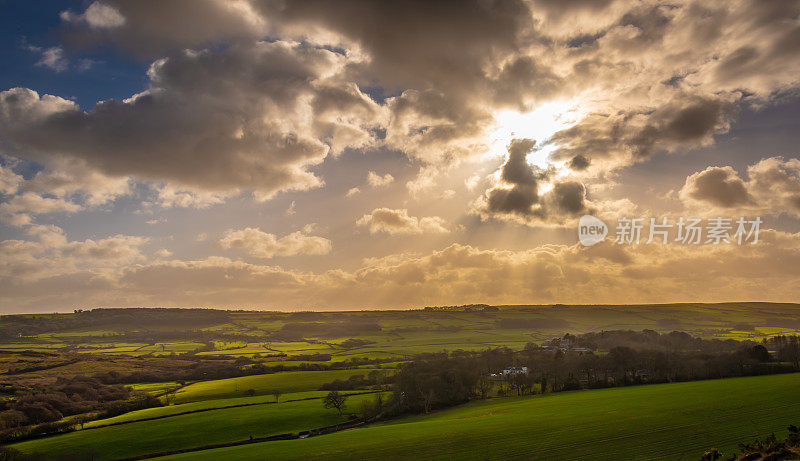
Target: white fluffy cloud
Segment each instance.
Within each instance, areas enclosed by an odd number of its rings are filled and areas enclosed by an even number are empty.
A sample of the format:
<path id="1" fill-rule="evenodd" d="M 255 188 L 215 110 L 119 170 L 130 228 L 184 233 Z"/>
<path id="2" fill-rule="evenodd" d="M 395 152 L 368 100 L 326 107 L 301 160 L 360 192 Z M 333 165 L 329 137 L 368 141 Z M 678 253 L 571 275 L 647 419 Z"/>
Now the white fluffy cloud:
<path id="1" fill-rule="evenodd" d="M 24 181 L 24 178 L 20 175 L 14 172 L 13 169 L 5 165 L 0 164 L 0 194 L 10 195 L 11 194 L 15 194 L 19 189 L 20 184 Z"/>
<path id="2" fill-rule="evenodd" d="M 124 25 L 126 20 L 119 10 L 113 6 L 97 1 L 90 4 L 84 13 L 80 14 L 76 14 L 68 10 L 61 12 L 61 19 L 67 22 L 87 25 L 89 28 L 98 29 L 112 29 L 120 27 Z"/>
<path id="3" fill-rule="evenodd" d="M 663 245 L 617 246 L 606 242 L 587 249 L 579 245 L 547 245 L 523 251 L 491 250 L 456 244 L 424 254 L 398 254 L 367 260 L 355 271 L 332 270 L 320 273 L 308 273 L 214 257 L 189 261 L 167 260 L 129 264 L 120 269 L 107 260 L 107 268 L 87 270 L 79 264 L 58 264 L 36 253 L 43 244 L 33 241 L 8 241 L 0 244 L 0 303 L 6 310 L 38 307 L 61 308 L 110 305 L 280 308 L 373 307 L 409 307 L 436 304 L 482 302 L 498 304 L 529 303 L 583 303 L 587 298 L 596 303 L 681 302 L 685 293 L 703 292 L 709 301 L 743 300 L 792 301 L 799 295 L 800 235 L 763 230 L 758 245 L 685 246 Z M 774 264 L 775 258 L 781 258 L 782 265 Z"/>
<path id="4" fill-rule="evenodd" d="M 61 277 L 67 274 L 90 273 L 95 277 L 112 277 L 121 268 L 146 259 L 139 249 L 148 242 L 147 238 L 135 236 L 117 235 L 97 240 L 69 241 L 60 227 L 49 225 L 33 225 L 28 228 L 27 232 L 34 240 L 5 240 L 0 243 L 0 285 L 7 286 L 30 284 L 35 287 L 41 280 Z"/>
<path id="5" fill-rule="evenodd" d="M 436 216 L 419 218 L 408 215 L 408 211 L 404 209 L 376 208 L 370 213 L 362 216 L 356 223 L 359 226 L 367 227 L 371 234 L 384 233 L 392 235 L 401 234 L 447 233 L 451 231 L 447 229 L 445 221 L 441 218 Z"/>
<path id="6" fill-rule="evenodd" d="M 46 67 L 56 72 L 62 72 L 66 70 L 69 64 L 68 60 L 64 54 L 63 48 L 59 46 L 56 46 L 43 49 L 36 47 L 31 47 L 31 50 L 36 52 L 41 53 L 41 57 L 36 64 L 38 66 Z"/>
<path id="7" fill-rule="evenodd" d="M 33 216 L 59 212 L 74 213 L 88 208 L 102 206 L 114 201 L 119 197 L 131 194 L 132 190 L 129 178 L 121 177 L 109 177 L 91 168 L 84 161 L 71 161 L 63 159 L 54 159 L 43 168 L 27 180 L 10 166 L 0 166 L 0 194 L 8 195 L 0 205 L 0 219 L 17 226 L 24 226 L 33 222 Z M 18 165 L 25 163 L 18 159 L 7 157 L 4 159 L 12 165 Z"/>
<path id="8" fill-rule="evenodd" d="M 238 230 L 228 230 L 219 242 L 223 249 L 242 249 L 252 256 L 265 259 L 280 256 L 311 255 L 324 255 L 330 253 L 332 249 L 331 241 L 323 237 L 308 235 L 305 230 L 295 232 L 279 238 L 274 234 L 264 232 L 257 228 L 248 228 Z"/>
<path id="9" fill-rule="evenodd" d="M 194 191 L 165 184 L 155 186 L 156 198 L 154 202 L 157 205 L 164 208 L 170 208 L 174 207 L 181 208 L 185 208 L 206 209 L 212 206 L 223 203 L 230 194 L 201 191 Z"/>
<path id="10" fill-rule="evenodd" d="M 32 223 L 32 215 L 36 215 L 60 212 L 69 213 L 73 213 L 83 209 L 80 205 L 67 201 L 62 198 L 56 198 L 44 197 L 38 194 L 30 192 L 22 193 L 11 198 L 0 205 L 0 219 L 13 225 L 18 226 L 24 226 Z"/>
<path id="11" fill-rule="evenodd" d="M 87 206 L 97 206 L 106 204 L 113 201 L 119 197 L 131 194 L 132 190 L 130 178 L 124 177 L 113 177 L 105 175 L 94 169 L 82 161 L 57 158 L 48 163 L 45 168 L 23 184 L 23 190 L 44 194 L 48 194 L 63 198 L 72 199 L 79 201 Z"/>
<path id="12" fill-rule="evenodd" d="M 394 178 L 391 174 L 387 173 L 382 176 L 373 171 L 368 171 L 367 182 L 370 186 L 377 188 L 378 187 L 383 187 L 387 186 L 393 182 Z"/>

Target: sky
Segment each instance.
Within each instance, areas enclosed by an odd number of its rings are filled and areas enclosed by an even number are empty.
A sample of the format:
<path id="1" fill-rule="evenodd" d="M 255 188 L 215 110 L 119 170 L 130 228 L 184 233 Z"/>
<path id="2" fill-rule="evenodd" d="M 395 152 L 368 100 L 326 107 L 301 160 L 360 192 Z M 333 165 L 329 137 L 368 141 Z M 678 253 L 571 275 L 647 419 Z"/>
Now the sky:
<path id="1" fill-rule="evenodd" d="M 592 304 L 751 301 L 797 302 L 800 289 L 800 1 L 501 0 L 441 1 L 106 0 L 63 2 L 0 1 L 0 313 L 49 312 L 100 307 L 200 307 L 285 310 L 406 308 L 473 303 L 506 304 Z M 587 247 L 579 237 L 579 219 L 588 214 L 606 223 L 606 239 Z M 691 227 L 700 238 L 686 239 Z"/>

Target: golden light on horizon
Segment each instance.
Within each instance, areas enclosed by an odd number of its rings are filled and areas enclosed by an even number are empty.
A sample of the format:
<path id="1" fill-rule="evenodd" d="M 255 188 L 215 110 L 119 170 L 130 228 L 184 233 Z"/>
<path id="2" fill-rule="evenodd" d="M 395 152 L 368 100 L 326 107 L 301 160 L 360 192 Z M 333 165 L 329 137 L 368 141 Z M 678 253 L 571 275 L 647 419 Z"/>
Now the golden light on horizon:
<path id="1" fill-rule="evenodd" d="M 791 261 L 800 248 L 800 130 L 790 130 L 798 112 L 797 5 L 779 1 L 767 13 L 759 2 L 730 2 L 707 9 L 698 22 L 697 3 L 474 1 L 458 7 L 431 1 L 424 6 L 394 2 L 211 0 L 198 3 L 177 0 L 162 8 L 143 1 L 97 0 L 23 11 L 16 7 L 0 8 L 18 27 L 4 29 L 9 54 L 0 97 L 0 309 L 4 314 L 106 306 L 241 306 L 276 309 L 413 307 L 476 302 L 664 302 L 679 293 L 699 302 L 735 299 L 783 301 L 800 297 L 797 273 L 773 262 Z M 593 266 L 592 253 L 572 255 L 577 220 L 592 212 L 611 222 L 619 217 L 685 216 L 763 217 L 766 238 L 754 248 L 730 247 L 717 270 L 707 270 L 708 246 L 655 255 L 652 247 L 616 248 L 610 264 Z M 537 289 L 529 290 L 531 273 L 537 273 Z M 695 264 L 705 269 L 701 275 L 686 269 Z"/>

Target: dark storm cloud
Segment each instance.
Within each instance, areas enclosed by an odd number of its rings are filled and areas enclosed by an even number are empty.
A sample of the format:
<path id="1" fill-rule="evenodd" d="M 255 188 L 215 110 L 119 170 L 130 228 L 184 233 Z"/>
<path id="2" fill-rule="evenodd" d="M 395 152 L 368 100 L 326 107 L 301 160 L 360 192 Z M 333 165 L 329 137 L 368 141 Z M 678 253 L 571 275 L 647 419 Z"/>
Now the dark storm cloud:
<path id="1" fill-rule="evenodd" d="M 306 189 L 322 182 L 305 168 L 320 162 L 332 151 L 335 155 L 347 146 L 359 147 L 372 142 L 370 127 L 380 119 L 379 107 L 353 85 L 325 77 L 344 65 L 345 57 L 329 51 L 280 42 L 258 43 L 230 48 L 222 52 L 184 52 L 156 62 L 149 71 L 150 83 L 148 90 L 125 101 L 108 100 L 88 112 L 81 111 L 74 103 L 53 96 L 41 96 L 30 90 L 19 88 L 0 93 L 0 120 L 2 140 L 12 145 L 11 154 L 38 159 L 42 155 L 79 158 L 110 175 L 133 175 L 143 179 L 169 181 L 208 190 L 255 190 L 267 195 L 283 189 Z"/>
<path id="2" fill-rule="evenodd" d="M 533 57 L 523 56 L 512 61 L 503 67 L 498 77 L 491 83 L 494 93 L 493 98 L 496 103 L 503 105 L 523 107 L 532 100 L 541 99 L 551 99 L 556 97 L 559 90 L 563 83 L 562 79 L 549 68 L 536 61 Z"/>
<path id="3" fill-rule="evenodd" d="M 501 178 L 511 188 L 497 187 L 487 191 L 487 211 L 494 213 L 504 213 L 524 215 L 531 215 L 533 211 L 532 206 L 538 202 L 538 188 L 536 175 L 532 166 L 527 163 L 526 156 L 534 149 L 535 141 L 523 139 L 512 141 L 508 150 L 509 156 L 501 171 Z"/>
<path id="4" fill-rule="evenodd" d="M 586 207 L 585 199 L 586 193 L 584 185 L 576 181 L 567 181 L 555 184 L 551 194 L 553 202 L 556 206 L 558 210 L 567 214 L 576 215 L 585 211 Z"/>
<path id="5" fill-rule="evenodd" d="M 533 20 L 527 3 L 521 0 L 466 1 L 454 0 L 441 1 L 409 0 L 378 2 L 363 0 L 347 0 L 332 2 L 324 0 L 312 0 L 300 2 L 264 0 L 256 2 L 256 8 L 278 29 L 290 34 L 297 34 L 320 29 L 333 32 L 346 41 L 355 42 L 370 55 L 369 73 L 374 75 L 386 86 L 403 88 L 448 87 L 457 91 L 473 88 L 483 79 L 482 65 L 517 51 L 524 35 L 532 30 Z"/>
<path id="6" fill-rule="evenodd" d="M 515 139 L 510 144 L 508 150 L 508 158 L 502 169 L 502 179 L 509 184 L 527 186 L 525 185 L 536 186 L 536 177 L 531 166 L 527 163 L 526 158 L 528 154 L 532 152 L 535 147 L 535 141 L 528 139 Z"/>
<path id="7" fill-rule="evenodd" d="M 696 200 L 703 201 L 722 207 L 732 207 L 752 203 L 753 199 L 747 191 L 745 183 L 731 167 L 710 167 L 703 171 L 694 174 L 687 178 L 682 194 Z"/>
<path id="8" fill-rule="evenodd" d="M 544 170 L 529 164 L 525 158 L 535 149 L 535 141 L 524 139 L 512 140 L 508 150 L 508 159 L 501 169 L 501 183 L 487 191 L 483 202 L 478 204 L 476 211 L 486 217 L 496 216 L 521 222 L 560 221 L 566 216 L 573 216 L 587 211 L 585 186 L 578 181 L 549 179 L 553 171 Z M 554 181 L 552 189 L 544 194 L 539 193 L 540 183 L 547 180 Z"/>
<path id="9" fill-rule="evenodd" d="M 485 155 L 497 112 L 508 108 L 526 113 L 546 101 L 574 103 L 586 112 L 576 125 L 551 137 L 557 147 L 552 159 L 564 161 L 584 179 L 649 158 L 654 152 L 688 149 L 713 142 L 713 134 L 725 130 L 744 94 L 751 100 L 768 101 L 776 91 L 790 91 L 798 83 L 798 3 L 794 1 L 718 3 L 710 1 L 638 2 L 615 0 L 509 0 L 429 1 L 307 0 L 169 1 L 102 0 L 88 3 L 85 10 L 63 11 L 63 35 L 69 44 L 110 46 L 149 59 L 168 57 L 153 66 L 149 91 L 124 102 L 109 101 L 87 112 L 64 106 L 56 113 L 3 127 L 4 139 L 16 144 L 21 156 L 81 157 L 103 172 L 219 190 L 259 190 L 263 197 L 280 190 L 311 188 L 323 182 L 307 169 L 348 147 L 384 146 L 401 151 L 420 165 L 420 175 L 407 186 L 414 193 L 425 184 L 432 185 L 446 168 Z M 494 202 L 508 210 L 535 203 L 537 194 L 519 190 L 512 193 L 496 191 Z M 251 51 L 271 46 L 258 40 L 277 40 L 295 50 L 289 58 Z M 390 96 L 373 101 L 360 91 L 368 86 Z M 188 163 L 203 164 L 210 172 L 184 167 Z M 25 106 L 40 112 L 46 103 Z"/>
<path id="10" fill-rule="evenodd" d="M 152 59 L 187 48 L 196 48 L 221 43 L 250 41 L 264 37 L 267 29 L 262 18 L 253 14 L 248 2 L 208 0 L 105 0 L 92 2 L 83 13 L 67 10 L 61 13 L 63 24 L 63 36 L 68 45 L 79 48 L 105 46 L 110 43 L 138 57 Z"/>
<path id="11" fill-rule="evenodd" d="M 781 215 L 800 216 L 800 160 L 795 158 L 772 157 L 763 159 L 747 168 L 747 180 L 743 179 L 732 167 L 710 167 L 701 172 L 697 172 L 689 176 L 679 193 L 679 197 L 689 206 L 699 205 L 706 208 L 710 205 L 714 207 L 739 210 L 743 213 L 750 213 L 764 215 Z"/>
<path id="12" fill-rule="evenodd" d="M 573 170 L 578 171 L 585 170 L 590 165 L 590 161 L 586 157 L 582 155 L 577 155 L 571 159 L 569 163 L 569 168 Z"/>
<path id="13" fill-rule="evenodd" d="M 109 42 L 151 57 L 218 43 L 241 43 L 269 36 L 320 44 L 349 56 L 341 77 L 357 85 L 380 86 L 397 95 L 386 102 L 393 121 L 387 128 L 387 144 L 431 164 L 448 164 L 470 157 L 492 122 L 493 113 L 505 107 L 526 111 L 541 101 L 573 97 L 586 91 L 605 94 L 610 102 L 596 109 L 608 117 L 589 116 L 573 129 L 553 139 L 566 144 L 556 157 L 569 160 L 579 154 L 588 159 L 604 157 L 619 165 L 648 156 L 655 150 L 708 143 L 708 134 L 723 125 L 737 96 L 725 95 L 718 86 L 725 85 L 728 92 L 744 88 L 764 95 L 797 79 L 785 63 L 796 60 L 798 1 L 719 3 L 698 1 L 643 3 L 606 0 L 537 1 L 507 0 L 436 1 L 410 0 L 378 2 L 364 0 L 308 1 L 263 0 L 174 2 L 111 0 L 91 3 L 86 11 L 66 12 L 63 16 L 67 34 L 86 42 Z M 653 93 L 647 88 L 670 81 L 672 92 Z M 692 107 L 691 99 L 701 100 Z"/>
<path id="14" fill-rule="evenodd" d="M 644 159 L 659 150 L 671 151 L 680 148 L 696 147 L 710 141 L 714 133 L 726 130 L 733 112 L 733 104 L 724 100 L 702 97 L 693 97 L 670 102 L 654 111 L 644 112 L 621 112 L 613 115 L 605 114 L 590 115 L 574 126 L 554 135 L 550 141 L 560 146 L 553 154 L 553 158 L 574 160 L 578 156 L 576 167 L 587 166 L 590 161 L 596 159 L 607 159 L 624 162 L 628 159 Z"/>

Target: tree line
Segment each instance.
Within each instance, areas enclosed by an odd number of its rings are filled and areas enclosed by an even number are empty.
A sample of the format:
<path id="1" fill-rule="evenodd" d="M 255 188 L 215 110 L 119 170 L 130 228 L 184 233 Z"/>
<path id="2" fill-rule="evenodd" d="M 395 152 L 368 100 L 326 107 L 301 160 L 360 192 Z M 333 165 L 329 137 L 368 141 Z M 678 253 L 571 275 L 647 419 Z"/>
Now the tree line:
<path id="1" fill-rule="evenodd" d="M 384 416 L 408 413 L 421 413 L 495 395 L 520 395 L 654 383 L 662 383 L 780 373 L 799 371 L 795 349 L 798 343 L 798 337 L 771 340 L 765 344 L 750 341 L 708 340 L 677 332 L 666 334 L 645 330 L 640 332 L 616 331 L 578 335 L 566 335 L 542 346 L 530 342 L 521 352 L 503 347 L 476 352 L 458 351 L 419 355 L 412 361 L 401 365 L 393 379 L 392 396 L 378 412 Z M 526 367 L 527 372 L 502 372 L 511 366 Z"/>
<path id="2" fill-rule="evenodd" d="M 54 384 L 14 385 L 4 387 L 2 391 L 6 394 L 12 394 L 13 398 L 0 401 L 0 443 L 23 440 L 46 434 L 73 430 L 76 425 L 82 425 L 89 420 L 111 417 L 131 411 L 162 405 L 159 400 L 147 393 L 135 391 L 121 385 L 108 385 L 95 378 L 82 376 L 77 376 L 72 378 L 58 378 Z"/>

